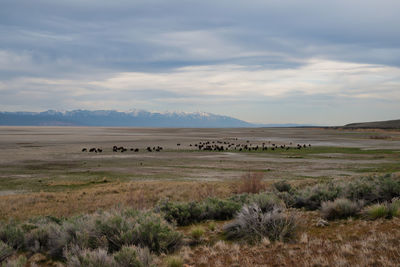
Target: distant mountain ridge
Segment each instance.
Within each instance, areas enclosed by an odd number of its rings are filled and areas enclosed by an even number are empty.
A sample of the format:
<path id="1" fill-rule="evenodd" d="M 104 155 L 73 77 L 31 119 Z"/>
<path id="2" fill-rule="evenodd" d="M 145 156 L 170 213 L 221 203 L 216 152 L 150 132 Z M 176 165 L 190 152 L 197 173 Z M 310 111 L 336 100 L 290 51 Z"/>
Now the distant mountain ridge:
<path id="1" fill-rule="evenodd" d="M 75 110 L 63 112 L 51 110 L 41 112 L 0 112 L 0 125 L 17 126 L 95 126 L 134 127 L 211 127 L 255 127 L 260 125 L 249 123 L 235 118 L 203 112 L 188 113 L 184 112 L 168 112 L 164 113 L 152 112 L 141 110 L 134 110 L 130 112 L 121 112 L 113 110 L 97 110 L 93 111 L 85 110 Z"/>
<path id="2" fill-rule="evenodd" d="M 381 129 L 400 129 L 400 118 L 399 120 L 395 120 L 379 121 L 370 122 L 354 123 L 348 124 L 343 127 L 347 128 L 363 128 L 370 129 L 374 128 Z"/>

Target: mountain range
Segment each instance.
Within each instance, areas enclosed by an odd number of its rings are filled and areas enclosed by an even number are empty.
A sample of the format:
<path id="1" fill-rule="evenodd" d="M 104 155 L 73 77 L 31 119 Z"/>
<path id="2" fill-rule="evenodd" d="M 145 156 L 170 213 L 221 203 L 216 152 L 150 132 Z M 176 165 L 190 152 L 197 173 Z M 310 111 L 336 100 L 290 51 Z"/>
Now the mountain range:
<path id="1" fill-rule="evenodd" d="M 98 126 L 131 127 L 253 127 L 256 125 L 240 120 L 226 116 L 217 115 L 209 113 L 186 113 L 170 112 L 164 113 L 150 112 L 141 110 L 137 110 L 130 112 L 120 112 L 112 110 L 97 110 L 93 111 L 85 110 L 77 110 L 62 112 L 51 110 L 43 112 L 0 112 L 0 125 L 19 126 Z"/>
<path id="2" fill-rule="evenodd" d="M 113 110 L 97 110 L 93 111 L 87 110 L 76 110 L 61 112 L 59 111 L 49 110 L 42 112 L 0 112 L 0 125 L 15 126 L 93 126 L 116 127 L 189 127 L 208 128 L 263 127 L 291 127 L 304 126 L 299 124 L 257 124 L 251 123 L 231 117 L 202 112 L 186 113 L 188 112 L 167 112 L 163 113 L 157 112 L 152 112 L 141 110 L 135 110 L 128 112 L 121 112 Z"/>

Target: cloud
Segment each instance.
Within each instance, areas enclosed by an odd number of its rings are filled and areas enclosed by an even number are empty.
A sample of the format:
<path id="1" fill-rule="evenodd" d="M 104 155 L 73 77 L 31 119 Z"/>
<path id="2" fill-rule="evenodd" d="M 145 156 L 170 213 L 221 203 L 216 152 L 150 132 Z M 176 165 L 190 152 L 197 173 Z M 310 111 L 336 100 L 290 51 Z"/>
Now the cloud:
<path id="1" fill-rule="evenodd" d="M 40 0 L 36 1 L 24 0 L 19 1 L 3 0 L 0 12 L 0 108 L 5 109 L 92 108 L 129 109 L 133 107 L 162 110 L 171 109 L 199 109 L 225 113 L 221 107 L 240 106 L 240 112 L 226 111 L 248 120 L 256 117 L 276 105 L 276 112 L 291 114 L 295 118 L 299 113 L 297 108 L 316 114 L 302 105 L 329 109 L 333 121 L 335 111 L 330 109 L 330 99 L 347 110 L 344 105 L 350 98 L 360 110 L 365 110 L 359 103 L 366 103 L 384 118 L 383 109 L 387 118 L 399 112 L 391 103 L 389 109 L 382 108 L 381 102 L 392 103 L 399 100 L 400 32 L 399 0 L 371 1 L 367 0 L 337 1 L 304 0 L 296 1 L 187 1 L 171 0 L 127 1 L 84 0 L 60 1 Z M 287 111 L 277 108 L 286 104 Z"/>
<path id="2" fill-rule="evenodd" d="M 251 96 L 283 97 L 295 93 L 301 93 L 305 95 L 322 94 L 335 94 L 346 97 L 360 98 L 374 98 L 399 99 L 400 93 L 398 89 L 400 85 L 400 68 L 380 65 L 365 64 L 330 61 L 318 59 L 312 59 L 307 63 L 298 68 L 278 69 L 265 69 L 257 66 L 250 68 L 238 65 L 223 65 L 201 66 L 182 67 L 167 73 L 142 73 L 134 72 L 120 73 L 106 80 L 90 82 L 89 84 L 100 88 L 108 88 L 117 91 L 127 91 L 159 89 L 183 95 L 190 94 L 201 96 L 232 96 L 236 97 Z"/>
<path id="3" fill-rule="evenodd" d="M 238 65 L 218 65 L 181 67 L 164 73 L 127 72 L 117 73 L 111 76 L 89 76 L 84 79 L 76 80 L 23 77 L 1 82 L 0 91 L 5 95 L 12 95 L 27 98 L 31 102 L 38 99 L 42 102 L 69 101 L 73 100 L 78 107 L 80 100 L 83 107 L 91 98 L 100 101 L 96 108 L 100 109 L 105 106 L 109 108 L 120 101 L 116 108 L 122 110 L 131 108 L 135 101 L 158 103 L 161 107 L 166 101 L 178 105 L 185 101 L 204 104 L 211 101 L 255 101 L 259 98 L 280 99 L 298 95 L 307 96 L 321 95 L 355 99 L 380 99 L 386 101 L 400 101 L 400 68 L 380 65 L 365 64 L 330 61 L 319 59 L 312 59 L 298 68 L 276 69 L 266 69 L 259 66 L 250 67 Z"/>

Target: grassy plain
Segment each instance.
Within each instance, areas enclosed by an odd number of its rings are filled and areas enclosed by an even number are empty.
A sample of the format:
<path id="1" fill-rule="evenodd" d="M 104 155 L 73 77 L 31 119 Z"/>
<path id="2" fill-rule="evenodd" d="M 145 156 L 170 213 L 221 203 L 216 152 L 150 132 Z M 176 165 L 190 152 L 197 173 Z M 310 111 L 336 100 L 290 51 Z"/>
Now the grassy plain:
<path id="1" fill-rule="evenodd" d="M 277 181 L 285 180 L 297 188 L 335 179 L 344 180 L 362 176 L 392 173 L 396 176 L 400 173 L 400 131 L 305 128 L 200 129 L 111 128 L 49 127 L 0 127 L 0 220 L 5 221 L 12 219 L 23 220 L 42 215 L 65 217 L 101 209 L 108 209 L 118 206 L 132 206 L 139 209 L 151 208 L 162 198 L 178 201 L 197 201 L 210 197 L 228 197 L 237 193 L 241 177 L 250 171 L 263 173 L 263 183 L 267 188 Z M 302 230 L 297 244 L 265 243 L 254 246 L 220 241 L 219 231 L 223 223 L 217 221 L 215 229 L 211 230 L 205 225 L 205 239 L 194 247 L 185 247 L 176 253 L 188 264 L 196 266 L 300 266 L 347 266 L 357 264 L 361 266 L 396 266 L 399 262 L 400 219 L 374 221 L 370 223 L 360 220 L 341 220 L 321 229 L 314 225 L 319 218 L 318 212 L 296 210 L 302 220 Z M 231 149 L 225 151 L 199 151 L 193 144 L 200 142 L 227 142 L 261 147 L 264 142 L 269 148 L 274 144 L 294 147 L 298 144 L 306 144 L 308 148 L 243 151 Z M 140 149 L 140 151 L 112 152 L 113 145 Z M 88 148 L 94 147 L 103 149 L 102 153 L 81 152 L 83 147 Z M 145 147 L 163 146 L 162 152 L 146 152 Z M 182 227 L 181 232 L 190 231 L 187 227 Z M 159 259 L 160 266 L 164 263 L 162 255 Z M 363 262 L 360 257 L 367 257 Z"/>

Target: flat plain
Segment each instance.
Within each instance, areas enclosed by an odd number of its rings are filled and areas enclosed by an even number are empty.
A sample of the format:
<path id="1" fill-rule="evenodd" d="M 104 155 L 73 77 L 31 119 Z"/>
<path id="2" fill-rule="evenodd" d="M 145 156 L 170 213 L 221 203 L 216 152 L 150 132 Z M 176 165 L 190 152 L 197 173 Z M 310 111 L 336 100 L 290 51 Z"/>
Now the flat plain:
<path id="1" fill-rule="evenodd" d="M 288 181 L 293 187 L 300 188 L 326 181 L 351 179 L 364 176 L 390 174 L 398 177 L 400 170 L 400 131 L 393 130 L 310 128 L 246 128 L 224 129 L 128 128 L 72 127 L 0 127 L 0 220 L 6 221 L 11 219 L 24 220 L 37 216 L 46 216 L 66 217 L 82 213 L 128 205 L 141 209 L 151 208 L 159 201 L 167 198 L 174 201 L 199 201 L 209 197 L 225 198 L 238 193 L 238 184 L 247 173 L 262 173 L 262 183 L 268 188 L 278 181 Z M 346 221 L 343 229 L 343 222 L 333 222 L 327 230 L 309 226 L 302 236 L 302 245 L 307 244 L 309 250 L 316 249 L 321 239 L 332 242 L 330 249 L 335 251 L 335 240 L 342 240 L 344 246 L 368 236 L 371 231 L 379 235 L 387 234 L 388 229 L 398 236 L 399 218 L 389 221 L 374 221 L 370 229 L 365 231 L 365 221 Z M 239 248 L 227 242 L 222 249 L 232 256 L 240 250 L 244 258 L 226 259 L 227 255 L 215 249 L 215 258 L 214 265 L 229 263 L 262 265 L 252 253 L 260 253 L 266 249 L 276 252 L 282 244 L 253 247 L 243 246 Z M 201 246 L 193 249 L 179 252 L 187 263 L 202 266 L 193 261 L 197 254 L 202 256 L 204 262 L 211 263 L 207 246 Z M 319 217 L 316 211 L 303 211 L 303 222 L 313 225 Z M 206 151 L 198 149 L 199 143 L 204 144 L 223 146 L 223 151 Z M 279 253 L 297 254 L 300 250 L 289 246 Z M 349 263 L 357 253 L 352 251 L 346 259 Z M 113 146 L 124 147 L 126 151 L 113 151 Z M 353 240 L 354 231 L 359 231 L 359 239 Z M 92 148 L 100 148 L 103 152 L 88 152 Z M 274 261 L 266 256 L 264 261 Z M 243 150 L 244 145 L 253 149 Z M 158 147 L 162 147 L 162 151 L 154 151 Z"/>
<path id="2" fill-rule="evenodd" d="M 400 131 L 366 130 L 349 130 L 314 128 L 256 128 L 214 129 L 122 128 L 72 127 L 0 127 L 0 196 L 4 199 L 15 199 L 11 205 L 4 201 L 0 213 L 0 218 L 14 217 L 19 218 L 47 213 L 54 215 L 65 215 L 117 204 L 135 194 L 129 191 L 143 190 L 152 198 L 145 201 L 153 203 L 164 197 L 171 197 L 180 200 L 194 200 L 202 197 L 201 187 L 211 185 L 216 194 L 225 196 L 233 191 L 228 187 L 247 172 L 262 172 L 266 183 L 271 184 L 279 180 L 288 180 L 295 184 L 310 184 L 321 180 L 377 173 L 400 172 Z M 200 142 L 219 143 L 227 148 L 226 143 L 259 146 L 259 150 L 241 151 L 232 147 L 223 151 L 201 151 L 194 145 Z M 39 196 L 50 198 L 37 207 L 36 201 L 19 203 L 18 200 Z M 82 152 L 82 148 L 102 148 L 102 153 Z M 164 149 L 159 152 L 147 152 L 146 147 L 154 148 L 158 146 Z M 113 152 L 113 146 L 124 147 L 129 151 L 121 152 Z M 72 196 L 72 200 L 65 200 L 66 207 L 58 199 L 64 196 Z M 292 148 L 271 150 L 273 144 L 277 146 L 285 145 Z M 306 148 L 296 149 L 297 144 L 306 145 Z M 263 142 L 269 150 L 261 150 Z M 130 148 L 139 148 L 139 152 L 130 151 Z M 192 190 L 199 194 L 192 194 Z"/>

